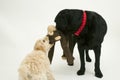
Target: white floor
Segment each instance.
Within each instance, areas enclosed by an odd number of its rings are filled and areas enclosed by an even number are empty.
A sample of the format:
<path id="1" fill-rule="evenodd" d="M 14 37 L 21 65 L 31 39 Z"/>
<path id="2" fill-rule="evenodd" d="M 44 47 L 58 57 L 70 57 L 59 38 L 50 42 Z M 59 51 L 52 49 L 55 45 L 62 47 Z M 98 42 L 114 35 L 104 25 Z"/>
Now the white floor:
<path id="1" fill-rule="evenodd" d="M 52 0 L 54 1 L 48 0 L 43 0 L 45 1 L 37 0 L 8 0 L 0 0 L 0 56 L 0 80 L 18 80 L 18 74 L 17 70 L 21 61 L 26 55 L 28 53 L 33 49 L 34 44 L 37 39 L 46 35 L 47 31 L 47 26 L 51 24 L 55 24 L 54 19 L 57 14 L 61 9 L 68 8 L 84 9 L 91 10 L 95 11 L 99 13 L 106 19 L 108 26 L 108 31 L 104 41 L 102 45 L 101 66 L 101 70 L 102 70 L 104 77 L 100 80 L 120 80 L 119 74 L 120 70 L 120 50 L 119 52 L 120 46 L 119 48 L 120 42 L 120 35 L 119 37 L 120 31 L 119 32 L 120 28 L 119 29 L 120 23 L 120 14 L 119 5 L 120 1 L 118 0 L 115 1 L 111 0 L 90 1 L 70 0 L 58 0 L 60 1 Z M 67 61 L 61 60 L 62 50 L 59 42 L 57 42 L 55 48 L 55 53 L 53 61 L 51 67 L 52 70 L 56 80 L 97 80 L 99 79 L 94 76 L 94 55 L 93 51 L 90 51 L 90 55 L 92 59 L 91 63 L 86 62 L 86 70 L 85 75 L 81 76 L 77 76 L 76 72 L 79 70 L 80 64 L 79 58 L 79 54 L 77 48 L 77 44 L 74 51 L 75 62 L 74 60 L 74 66 L 68 66 L 66 62 Z"/>

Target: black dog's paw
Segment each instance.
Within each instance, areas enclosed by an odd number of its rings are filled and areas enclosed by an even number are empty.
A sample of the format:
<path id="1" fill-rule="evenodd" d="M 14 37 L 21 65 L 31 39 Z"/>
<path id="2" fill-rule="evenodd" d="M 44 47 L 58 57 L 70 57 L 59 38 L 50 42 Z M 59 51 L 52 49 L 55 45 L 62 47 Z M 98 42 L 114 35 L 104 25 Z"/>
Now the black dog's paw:
<path id="1" fill-rule="evenodd" d="M 95 75 L 96 77 L 101 78 L 103 77 L 103 74 L 101 72 L 100 70 L 100 72 L 96 72 Z"/>
<path id="2" fill-rule="evenodd" d="M 77 75 L 84 75 L 85 71 L 85 69 L 80 69 L 77 73 Z"/>
<path id="3" fill-rule="evenodd" d="M 88 62 L 89 62 L 93 61 L 89 58 L 86 58 L 87 63 Z"/>

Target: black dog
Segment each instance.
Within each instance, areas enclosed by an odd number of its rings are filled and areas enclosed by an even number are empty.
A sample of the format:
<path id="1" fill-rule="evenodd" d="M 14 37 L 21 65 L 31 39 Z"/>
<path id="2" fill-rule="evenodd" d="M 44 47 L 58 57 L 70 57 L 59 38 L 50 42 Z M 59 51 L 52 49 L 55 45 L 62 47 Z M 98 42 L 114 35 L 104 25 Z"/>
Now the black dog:
<path id="1" fill-rule="evenodd" d="M 61 31 L 65 36 L 68 42 L 69 42 L 69 46 L 72 53 L 73 52 L 73 48 L 74 48 L 76 42 L 78 44 L 78 48 L 80 55 L 81 65 L 80 70 L 76 73 L 79 75 L 83 75 L 85 72 L 85 68 L 84 53 L 85 49 L 88 53 L 88 50 L 93 49 L 95 54 L 95 76 L 100 78 L 104 76 L 103 75 L 100 69 L 100 63 L 101 47 L 101 43 L 102 43 L 107 30 L 107 25 L 105 21 L 102 17 L 103 16 L 101 16 L 95 12 L 89 11 L 76 10 L 70 9 L 67 9 L 60 11 L 56 17 L 55 19 L 56 25 L 57 30 Z M 82 26 L 84 28 L 79 28 Z"/>

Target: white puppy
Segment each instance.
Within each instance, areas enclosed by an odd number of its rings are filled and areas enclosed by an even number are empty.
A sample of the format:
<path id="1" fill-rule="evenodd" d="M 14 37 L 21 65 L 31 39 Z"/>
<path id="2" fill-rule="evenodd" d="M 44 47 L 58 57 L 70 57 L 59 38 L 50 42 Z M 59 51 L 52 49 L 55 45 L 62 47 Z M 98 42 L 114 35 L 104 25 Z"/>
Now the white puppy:
<path id="1" fill-rule="evenodd" d="M 34 47 L 34 50 L 29 54 L 28 54 L 22 62 L 20 66 L 18 71 L 19 73 L 19 80 L 55 80 L 50 69 L 50 64 L 47 54 L 49 50 L 52 46 L 52 44 L 49 44 L 49 40 L 47 36 L 43 39 L 41 39 L 37 41 Z"/>

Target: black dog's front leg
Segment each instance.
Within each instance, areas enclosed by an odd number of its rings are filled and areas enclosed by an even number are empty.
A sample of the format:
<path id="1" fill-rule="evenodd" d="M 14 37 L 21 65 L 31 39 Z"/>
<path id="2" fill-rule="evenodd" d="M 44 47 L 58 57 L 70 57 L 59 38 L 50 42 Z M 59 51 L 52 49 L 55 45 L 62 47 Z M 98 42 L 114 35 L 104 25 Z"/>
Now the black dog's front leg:
<path id="1" fill-rule="evenodd" d="M 100 60 L 101 50 L 101 46 L 98 46 L 94 48 L 95 58 L 95 76 L 101 78 L 103 77 L 103 75 L 100 69 Z"/>
<path id="2" fill-rule="evenodd" d="M 87 62 L 91 62 L 92 61 L 89 55 L 88 50 L 85 50 L 86 54 L 86 60 Z"/>
<path id="3" fill-rule="evenodd" d="M 79 75 L 84 75 L 85 71 L 85 66 L 84 53 L 84 49 L 80 49 L 80 47 L 78 43 L 78 48 L 80 56 L 81 65 L 80 70 L 76 73 Z"/>

